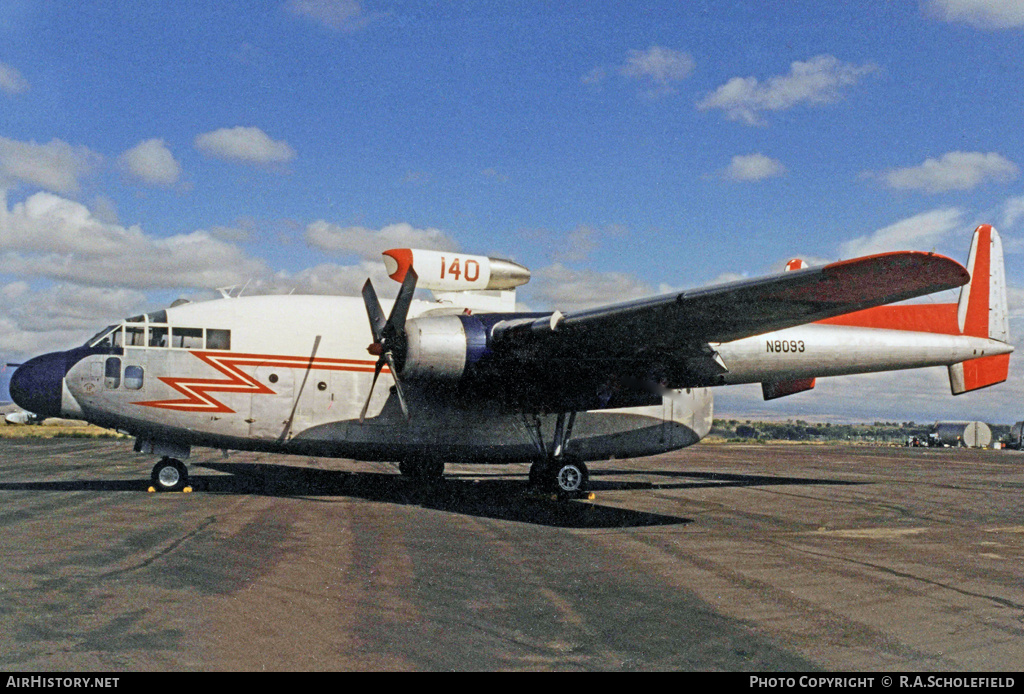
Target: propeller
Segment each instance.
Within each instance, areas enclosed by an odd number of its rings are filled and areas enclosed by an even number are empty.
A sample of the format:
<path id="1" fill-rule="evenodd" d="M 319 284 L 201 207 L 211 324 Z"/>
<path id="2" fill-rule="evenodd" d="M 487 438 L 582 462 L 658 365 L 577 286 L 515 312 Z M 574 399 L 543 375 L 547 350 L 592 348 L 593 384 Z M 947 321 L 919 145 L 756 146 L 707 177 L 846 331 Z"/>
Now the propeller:
<path id="1" fill-rule="evenodd" d="M 406 343 L 405 325 L 418 277 L 413 269 L 409 268 L 403 281 L 399 292 L 390 314 L 386 319 L 371 281 L 367 280 L 362 289 L 362 294 L 366 308 L 374 341 L 368 348 L 369 353 L 378 356 L 369 393 L 360 415 L 360 423 L 364 421 L 377 379 L 384 365 L 387 364 L 394 379 L 396 391 L 401 409 L 406 419 L 409 420 L 409 413 L 402 386 L 399 379 L 397 363 L 404 358 Z"/>

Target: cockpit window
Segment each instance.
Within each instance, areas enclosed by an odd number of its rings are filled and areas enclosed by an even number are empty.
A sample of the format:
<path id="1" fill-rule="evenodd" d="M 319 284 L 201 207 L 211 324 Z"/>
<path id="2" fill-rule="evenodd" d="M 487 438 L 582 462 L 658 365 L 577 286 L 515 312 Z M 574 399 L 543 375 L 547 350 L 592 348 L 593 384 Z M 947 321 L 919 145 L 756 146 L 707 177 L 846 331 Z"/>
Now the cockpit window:
<path id="1" fill-rule="evenodd" d="M 108 347 L 113 346 L 114 338 L 112 334 L 116 331 L 119 333 L 120 329 L 120 325 L 112 325 L 105 328 L 89 339 L 86 343 L 89 347 Z"/>
<path id="2" fill-rule="evenodd" d="M 149 347 L 169 347 L 168 336 L 168 326 L 151 326 L 150 330 Z"/>
<path id="3" fill-rule="evenodd" d="M 124 347 L 141 347 L 146 345 L 146 330 L 145 326 L 131 325 L 126 325 L 124 331 Z"/>
<path id="4" fill-rule="evenodd" d="M 86 343 L 89 347 L 100 348 L 140 347 L 161 348 L 231 350 L 231 330 L 194 328 L 152 324 L 150 326 L 129 321 L 124 324 L 108 326 L 98 333 Z M 151 320 L 161 312 L 149 315 Z"/>

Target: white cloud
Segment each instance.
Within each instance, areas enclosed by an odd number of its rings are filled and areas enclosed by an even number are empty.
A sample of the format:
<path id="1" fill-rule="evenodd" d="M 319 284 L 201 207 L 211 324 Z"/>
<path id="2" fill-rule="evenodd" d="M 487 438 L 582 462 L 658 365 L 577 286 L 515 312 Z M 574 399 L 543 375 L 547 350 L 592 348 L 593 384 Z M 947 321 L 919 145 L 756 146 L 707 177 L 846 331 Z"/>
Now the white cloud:
<path id="1" fill-rule="evenodd" d="M 387 276 L 383 261 L 360 260 L 357 264 L 347 266 L 327 263 L 304 269 L 296 273 L 282 271 L 253 283 L 246 288 L 245 294 L 282 294 L 293 293 L 297 294 L 358 296 L 365 281 L 370 277 L 380 297 L 392 297 L 396 295 L 400 285 Z"/>
<path id="2" fill-rule="evenodd" d="M 650 296 L 668 290 L 664 287 L 656 289 L 628 274 L 616 272 L 598 272 L 590 270 L 574 270 L 557 263 L 533 272 L 530 284 L 522 292 L 531 303 L 559 310 L 580 309 Z"/>
<path id="3" fill-rule="evenodd" d="M 743 122 L 749 125 L 760 125 L 764 122 L 759 117 L 762 112 L 785 110 L 801 104 L 819 105 L 837 102 L 841 97 L 842 88 L 854 85 L 863 77 L 877 70 L 877 66 L 872 64 L 858 65 L 842 62 L 830 55 L 818 55 L 805 62 L 792 62 L 790 74 L 770 77 L 764 84 L 754 77 L 734 77 L 696 105 L 700 110 L 723 109 L 727 118 Z"/>
<path id="4" fill-rule="evenodd" d="M 443 232 L 435 228 L 417 229 L 406 223 L 400 223 L 388 225 L 379 230 L 373 230 L 362 227 L 343 227 L 320 220 L 307 225 L 305 240 L 310 246 L 324 251 L 341 254 L 354 254 L 364 259 L 378 259 L 383 251 L 394 248 L 418 248 L 428 250 L 458 250 L 458 244 Z"/>
<path id="5" fill-rule="evenodd" d="M 263 164 L 282 163 L 292 160 L 297 154 L 285 141 L 275 141 L 259 128 L 238 126 L 233 128 L 224 128 L 198 135 L 195 139 L 195 148 L 207 156 L 243 164 Z"/>
<path id="6" fill-rule="evenodd" d="M 66 348 L 82 343 L 104 326 L 130 315 L 137 314 L 146 303 L 146 295 L 137 291 L 119 288 L 79 287 L 73 285 L 61 284 L 30 292 L 25 282 L 14 282 L 0 288 L 0 295 L 7 299 L 0 304 L 0 353 L 19 360 L 37 354 Z"/>
<path id="7" fill-rule="evenodd" d="M 1004 205 L 1002 221 L 1000 225 L 1007 228 L 1015 226 L 1018 221 L 1024 218 L 1024 196 L 1019 196 L 1008 199 Z"/>
<path id="8" fill-rule="evenodd" d="M 373 13 L 365 11 L 361 3 L 357 0 L 291 0 L 287 5 L 287 9 L 294 14 L 316 21 L 334 30 L 352 32 L 363 28 L 384 15 L 380 13 Z"/>
<path id="9" fill-rule="evenodd" d="M 33 142 L 21 142 L 0 136 L 0 188 L 19 182 L 61 194 L 75 193 L 80 189 L 79 179 L 89 175 L 102 161 L 102 157 L 83 146 L 73 146 L 56 139 L 42 146 Z"/>
<path id="10" fill-rule="evenodd" d="M 629 50 L 623 64 L 610 69 L 604 66 L 595 67 L 581 78 L 582 83 L 593 86 L 601 85 L 611 74 L 617 74 L 624 78 L 644 85 L 644 94 L 653 97 L 674 93 L 676 84 L 690 76 L 695 68 L 695 62 L 689 53 L 658 46 L 652 46 L 645 50 Z"/>
<path id="11" fill-rule="evenodd" d="M 954 190 L 971 190 L 990 180 L 1005 183 L 1013 180 L 1020 174 L 1017 165 L 996 153 L 965 152 L 956 151 L 947 153 L 938 159 L 926 159 L 924 163 L 918 166 L 895 169 L 875 174 L 869 173 L 865 175 L 881 180 L 888 186 L 895 189 L 918 190 L 929 193 L 939 193 Z"/>
<path id="12" fill-rule="evenodd" d="M 926 12 L 946 21 L 962 22 L 982 28 L 1000 29 L 1018 27 L 1024 27 L 1024 3 L 1019 0 L 925 0 L 924 7 Z"/>
<path id="13" fill-rule="evenodd" d="M 944 208 L 916 215 L 876 231 L 872 235 L 856 238 L 841 245 L 841 257 L 849 258 L 885 252 L 907 250 L 929 251 L 955 233 L 963 230 L 963 212 L 956 208 Z"/>
<path id="14" fill-rule="evenodd" d="M 10 94 L 17 94 L 22 93 L 28 90 L 30 85 L 23 77 L 17 69 L 5 63 L 0 62 L 0 91 Z"/>
<path id="15" fill-rule="evenodd" d="M 248 256 L 236 246 L 217 240 L 203 230 L 161 239 L 145 235 L 138 226 L 127 227 L 100 221 L 84 205 L 49 193 L 37 193 L 8 210 L 5 200 L 0 207 L 0 272 L 23 277 L 44 277 L 85 285 L 108 287 L 146 288 L 213 287 L 237 284 L 268 273 L 263 263 Z"/>
<path id="16" fill-rule="evenodd" d="M 695 66 L 694 60 L 688 53 L 657 46 L 652 46 L 645 51 L 629 50 L 623 66 L 619 69 L 619 73 L 626 78 L 637 80 L 648 85 L 647 94 L 654 96 L 674 92 L 674 84 L 690 76 Z"/>
<path id="17" fill-rule="evenodd" d="M 778 161 L 760 153 L 746 155 L 738 155 L 733 157 L 730 164 L 724 171 L 724 176 L 728 179 L 735 181 L 758 181 L 777 176 L 783 175 L 788 169 Z"/>
<path id="18" fill-rule="evenodd" d="M 122 169 L 132 176 L 150 185 L 170 186 L 176 183 L 181 174 L 181 166 L 168 148 L 163 140 L 154 138 L 143 141 L 133 148 L 128 150 L 121 155 L 118 161 Z"/>

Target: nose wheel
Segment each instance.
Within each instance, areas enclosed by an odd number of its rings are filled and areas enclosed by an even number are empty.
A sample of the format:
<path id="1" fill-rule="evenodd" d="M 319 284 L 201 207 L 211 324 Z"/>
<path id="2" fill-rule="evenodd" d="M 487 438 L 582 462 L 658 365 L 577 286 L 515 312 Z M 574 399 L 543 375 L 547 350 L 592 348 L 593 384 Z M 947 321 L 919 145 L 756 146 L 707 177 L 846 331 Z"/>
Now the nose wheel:
<path id="1" fill-rule="evenodd" d="M 151 474 L 152 490 L 163 492 L 179 492 L 185 490 L 189 485 L 189 477 L 187 468 L 181 461 L 171 458 L 162 458 L 154 467 Z"/>

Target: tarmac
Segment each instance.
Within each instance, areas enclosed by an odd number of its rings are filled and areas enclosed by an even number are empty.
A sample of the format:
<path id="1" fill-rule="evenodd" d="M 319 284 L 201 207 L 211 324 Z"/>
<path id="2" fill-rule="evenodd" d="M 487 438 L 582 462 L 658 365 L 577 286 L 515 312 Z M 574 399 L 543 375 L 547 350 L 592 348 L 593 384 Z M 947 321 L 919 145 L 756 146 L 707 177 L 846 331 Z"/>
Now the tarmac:
<path id="1" fill-rule="evenodd" d="M 1024 649 L 1024 454 L 1014 451 L 890 448 L 861 446 L 704 444 L 653 458 L 591 464 L 592 500 L 557 501 L 526 493 L 526 466 L 447 466 L 445 481 L 428 486 L 402 478 L 390 464 L 197 450 L 188 462 L 196 491 L 188 494 L 147 493 L 152 457 L 132 453 L 130 439 L 0 439 L 0 669 L 7 671 L 241 671 L 376 670 L 880 672 L 1020 671 Z"/>

